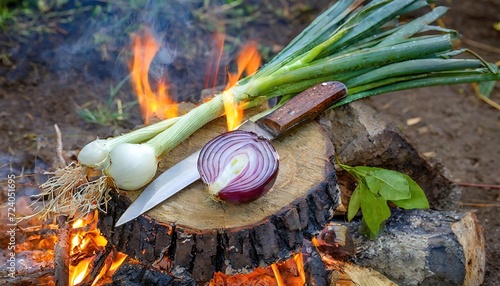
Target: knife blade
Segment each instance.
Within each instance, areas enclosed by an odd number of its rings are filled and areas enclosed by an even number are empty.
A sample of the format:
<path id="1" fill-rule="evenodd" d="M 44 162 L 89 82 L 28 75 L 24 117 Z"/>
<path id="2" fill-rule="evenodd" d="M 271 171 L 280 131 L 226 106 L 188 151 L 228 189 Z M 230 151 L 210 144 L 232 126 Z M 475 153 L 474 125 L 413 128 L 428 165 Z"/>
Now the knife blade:
<path id="1" fill-rule="evenodd" d="M 318 84 L 305 90 L 292 98 L 279 108 L 267 115 L 255 121 L 247 120 L 236 129 L 252 132 L 269 140 L 271 140 L 285 133 L 297 125 L 315 117 L 332 105 L 347 95 L 347 89 L 344 84 L 336 81 L 331 81 Z M 172 196 L 200 178 L 197 167 L 197 162 L 200 151 L 197 151 L 167 170 L 150 183 L 136 200 L 129 206 L 116 223 L 115 226 L 119 226 L 136 218 Z M 183 180 L 178 180 L 179 176 L 182 176 Z"/>

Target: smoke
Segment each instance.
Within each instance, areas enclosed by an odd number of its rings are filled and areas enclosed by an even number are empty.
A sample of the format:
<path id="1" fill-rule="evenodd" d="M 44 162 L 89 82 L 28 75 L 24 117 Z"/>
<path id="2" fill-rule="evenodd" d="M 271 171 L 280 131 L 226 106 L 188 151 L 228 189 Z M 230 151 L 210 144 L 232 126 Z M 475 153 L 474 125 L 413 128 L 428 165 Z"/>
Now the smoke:
<path id="1" fill-rule="evenodd" d="M 68 0 L 67 4 L 58 11 L 68 16 L 57 18 L 56 29 L 48 33 L 40 34 L 36 40 L 31 39 L 20 51 L 15 59 L 17 63 L 24 63 L 28 70 L 32 62 L 40 63 L 50 71 L 60 76 L 61 84 L 74 78 L 75 74 L 85 80 L 92 81 L 97 85 L 106 79 L 118 83 L 129 75 L 129 63 L 131 56 L 131 35 L 148 27 L 162 47 L 153 61 L 150 74 L 152 81 L 165 80 L 171 84 L 172 94 L 180 100 L 197 100 L 203 87 L 203 80 L 206 76 L 211 56 L 214 52 L 213 34 L 224 28 L 225 12 L 216 9 L 226 1 L 139 0 L 135 1 L 118 0 L 114 1 L 80 1 Z M 224 54 L 220 62 L 218 84 L 224 84 L 225 67 L 241 43 L 239 34 L 234 33 L 230 38 L 230 43 L 225 46 Z M 17 78 L 22 78 L 23 70 L 19 69 Z"/>
<path id="2" fill-rule="evenodd" d="M 214 28 L 196 24 L 196 14 L 201 8 L 202 3 L 170 0 L 164 1 L 110 1 L 100 6 L 101 8 L 87 15 L 87 19 L 75 19 L 74 26 L 68 25 L 67 30 L 71 35 L 60 45 L 51 50 L 43 52 L 44 62 L 50 66 L 52 70 L 62 75 L 70 71 L 75 70 L 87 79 L 99 81 L 108 78 L 117 83 L 129 75 L 129 65 L 131 57 L 131 36 L 146 29 L 152 33 L 159 44 L 160 48 L 151 65 L 150 74 L 152 82 L 165 81 L 170 83 L 171 94 L 180 101 L 198 98 L 199 93 L 203 87 L 202 83 L 212 48 L 212 33 Z"/>

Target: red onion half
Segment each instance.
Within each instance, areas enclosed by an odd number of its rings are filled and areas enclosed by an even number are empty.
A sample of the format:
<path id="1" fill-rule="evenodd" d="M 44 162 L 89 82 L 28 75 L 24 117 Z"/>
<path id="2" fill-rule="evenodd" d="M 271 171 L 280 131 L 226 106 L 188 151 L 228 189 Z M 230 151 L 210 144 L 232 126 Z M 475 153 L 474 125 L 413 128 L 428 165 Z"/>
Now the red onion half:
<path id="1" fill-rule="evenodd" d="M 252 132 L 237 130 L 220 135 L 209 141 L 203 148 L 199 156 L 197 165 L 202 181 L 208 185 L 209 193 L 216 199 L 230 202 L 238 204 L 253 201 L 268 192 L 273 185 L 277 177 L 279 164 L 277 152 L 267 139 L 262 138 Z"/>

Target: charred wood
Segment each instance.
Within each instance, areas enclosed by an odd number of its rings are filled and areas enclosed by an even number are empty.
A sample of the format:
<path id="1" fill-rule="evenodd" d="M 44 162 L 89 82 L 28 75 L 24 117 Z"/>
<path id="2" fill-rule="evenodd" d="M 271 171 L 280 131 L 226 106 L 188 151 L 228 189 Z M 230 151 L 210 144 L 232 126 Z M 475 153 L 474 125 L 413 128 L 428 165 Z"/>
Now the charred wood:
<path id="1" fill-rule="evenodd" d="M 50 268 L 32 273 L 17 273 L 17 276 L 15 278 L 7 279 L 0 279 L 0 285 L 19 286 L 32 286 L 45 285 L 49 285 L 54 282 L 54 268 Z"/>
<path id="2" fill-rule="evenodd" d="M 149 266 L 145 265 L 131 259 L 127 259 L 115 273 L 112 278 L 112 283 L 107 284 L 105 285 L 122 286 L 140 286 L 144 285 L 153 286 L 161 286 L 165 285 L 174 286 L 188 286 L 196 285 L 195 281 L 188 273 L 180 271 L 174 271 L 172 275 Z"/>
<path id="3" fill-rule="evenodd" d="M 56 286 L 64 286 L 68 285 L 69 281 L 69 271 L 70 255 L 71 245 L 70 241 L 71 237 L 72 229 L 65 216 L 59 216 L 57 219 L 60 230 L 58 241 L 55 246 L 54 251 L 54 256 L 55 268 L 54 273 Z"/>

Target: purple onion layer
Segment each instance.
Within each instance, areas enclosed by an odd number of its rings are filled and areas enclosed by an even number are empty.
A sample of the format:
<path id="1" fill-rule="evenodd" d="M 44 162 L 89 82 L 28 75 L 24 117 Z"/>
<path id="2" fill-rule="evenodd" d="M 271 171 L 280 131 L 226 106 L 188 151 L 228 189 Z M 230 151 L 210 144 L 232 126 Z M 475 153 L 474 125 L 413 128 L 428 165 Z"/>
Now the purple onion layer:
<path id="1" fill-rule="evenodd" d="M 203 148 L 199 156 L 197 165 L 202 181 L 209 187 L 209 192 L 215 199 L 229 202 L 237 204 L 249 202 L 257 199 L 269 191 L 275 183 L 277 177 L 279 166 L 279 158 L 277 152 L 267 139 L 260 137 L 256 133 L 238 130 L 225 133 L 209 141 Z"/>

